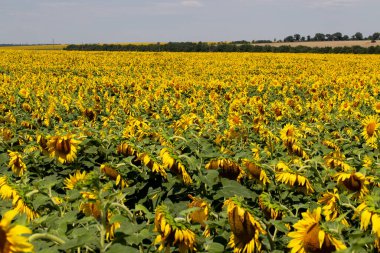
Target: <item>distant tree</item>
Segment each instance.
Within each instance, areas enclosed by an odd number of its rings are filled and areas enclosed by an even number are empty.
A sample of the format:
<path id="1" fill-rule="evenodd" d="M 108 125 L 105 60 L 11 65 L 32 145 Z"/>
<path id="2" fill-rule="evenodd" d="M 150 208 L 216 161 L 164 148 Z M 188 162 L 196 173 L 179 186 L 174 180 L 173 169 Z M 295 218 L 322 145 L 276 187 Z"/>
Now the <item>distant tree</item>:
<path id="1" fill-rule="evenodd" d="M 301 37 L 301 35 L 299 34 L 295 34 L 293 37 L 295 41 L 300 41 Z"/>
<path id="2" fill-rule="evenodd" d="M 333 34 L 332 33 L 333 40 L 342 40 L 343 38 L 343 37 L 342 33 L 338 32 L 337 32 Z"/>
<path id="3" fill-rule="evenodd" d="M 301 41 L 305 41 L 305 37 L 303 35 L 301 38 Z"/>
<path id="4" fill-rule="evenodd" d="M 333 40 L 333 36 L 330 34 L 326 34 L 325 37 L 327 41 L 332 41 Z"/>
<path id="5" fill-rule="evenodd" d="M 363 34 L 359 32 L 358 32 L 353 35 L 353 36 L 355 40 L 363 40 Z"/>
<path id="6" fill-rule="evenodd" d="M 342 39 L 342 40 L 347 41 L 350 39 L 348 35 L 344 35 Z"/>
<path id="7" fill-rule="evenodd" d="M 284 38 L 284 42 L 294 42 L 294 37 L 292 36 L 286 36 L 288 37 Z"/>
<path id="8" fill-rule="evenodd" d="M 325 39 L 325 35 L 322 33 L 316 33 L 314 37 L 314 40 L 317 41 L 324 41 Z"/>
<path id="9" fill-rule="evenodd" d="M 373 40 L 379 40 L 380 38 L 380 33 L 379 32 L 375 32 L 374 34 L 373 32 L 372 39 Z"/>
<path id="10" fill-rule="evenodd" d="M 311 36 L 309 35 L 307 35 L 307 41 L 311 41 Z"/>

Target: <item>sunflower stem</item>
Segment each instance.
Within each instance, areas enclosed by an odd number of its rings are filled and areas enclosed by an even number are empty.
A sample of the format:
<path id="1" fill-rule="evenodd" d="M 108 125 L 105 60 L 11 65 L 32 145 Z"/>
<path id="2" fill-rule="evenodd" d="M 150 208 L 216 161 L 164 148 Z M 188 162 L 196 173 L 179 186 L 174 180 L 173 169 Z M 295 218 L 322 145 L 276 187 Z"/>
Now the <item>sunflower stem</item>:
<path id="1" fill-rule="evenodd" d="M 31 235 L 29 238 L 29 242 L 36 241 L 34 240 L 46 239 L 52 241 L 53 241 L 58 244 L 64 244 L 65 242 L 64 240 L 54 235 L 47 233 L 38 233 Z"/>
<path id="2" fill-rule="evenodd" d="M 269 226 L 266 226 L 267 237 L 270 244 L 270 251 L 273 251 L 274 249 L 274 244 L 273 240 L 269 231 Z"/>
<path id="3" fill-rule="evenodd" d="M 25 196 L 28 197 L 32 196 L 34 194 L 39 192 L 40 191 L 36 189 L 34 190 L 33 190 L 27 193 Z"/>
<path id="4" fill-rule="evenodd" d="M 130 210 L 129 208 L 124 205 L 119 203 L 114 202 L 110 204 L 112 205 L 110 206 L 115 206 L 120 208 L 127 212 L 130 220 L 131 221 L 135 224 L 136 224 L 136 222 L 135 218 L 133 214 Z"/>

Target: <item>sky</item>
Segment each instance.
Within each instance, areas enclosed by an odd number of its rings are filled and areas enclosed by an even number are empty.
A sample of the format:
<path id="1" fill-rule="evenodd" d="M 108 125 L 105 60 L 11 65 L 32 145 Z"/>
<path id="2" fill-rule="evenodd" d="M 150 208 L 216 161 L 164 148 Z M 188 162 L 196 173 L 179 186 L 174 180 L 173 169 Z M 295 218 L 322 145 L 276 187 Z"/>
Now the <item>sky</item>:
<path id="1" fill-rule="evenodd" d="M 106 43 L 129 42 L 208 41 L 256 40 L 265 39 L 269 40 L 282 39 L 289 35 L 300 34 L 304 36 L 320 33 L 328 34 L 339 32 L 350 36 L 357 32 L 362 32 L 364 37 L 380 31 L 380 0 L 232 0 L 54 0 L 0 0 L 0 44 L 11 43 L 22 44 L 45 43 Z"/>

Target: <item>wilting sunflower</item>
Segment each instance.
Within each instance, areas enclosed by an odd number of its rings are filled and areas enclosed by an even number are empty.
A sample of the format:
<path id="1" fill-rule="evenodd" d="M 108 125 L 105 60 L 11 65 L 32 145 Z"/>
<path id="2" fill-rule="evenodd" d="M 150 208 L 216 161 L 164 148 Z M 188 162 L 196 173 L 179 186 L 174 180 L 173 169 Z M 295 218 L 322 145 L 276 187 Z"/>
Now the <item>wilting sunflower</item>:
<path id="1" fill-rule="evenodd" d="M 371 221 L 372 223 L 372 232 L 376 237 L 375 245 L 380 251 L 380 212 L 378 207 L 380 203 L 379 191 L 374 191 L 372 195 L 366 196 L 363 202 L 359 205 L 355 211 L 355 213 L 354 218 L 360 215 L 360 228 L 363 230 L 367 230 L 370 223 Z"/>
<path id="2" fill-rule="evenodd" d="M 219 176 L 233 180 L 237 180 L 238 181 L 245 176 L 245 172 L 244 171 L 238 164 L 231 160 L 229 159 L 223 158 L 221 159 L 214 159 L 209 162 L 205 167 L 207 169 L 218 170 L 219 174 Z"/>
<path id="3" fill-rule="evenodd" d="M 12 169 L 13 173 L 17 175 L 18 176 L 22 176 L 26 170 L 26 166 L 24 162 L 22 160 L 22 156 L 17 152 L 8 151 L 9 153 L 10 160 L 8 166 Z"/>
<path id="4" fill-rule="evenodd" d="M 65 188 L 70 189 L 70 190 L 74 189 L 77 184 L 82 181 L 86 180 L 87 174 L 84 170 L 82 174 L 79 170 L 77 171 L 76 171 L 74 175 L 69 175 L 69 178 L 67 178 L 64 180 Z"/>
<path id="5" fill-rule="evenodd" d="M 68 163 L 73 162 L 76 158 L 79 141 L 74 139 L 74 136 L 70 134 L 66 134 L 68 135 L 60 136 L 56 136 L 50 137 L 47 143 L 48 150 L 51 156 L 56 158 L 59 162 L 64 163 Z"/>
<path id="6" fill-rule="evenodd" d="M 191 223 L 197 223 L 201 224 L 202 228 L 205 229 L 203 234 L 207 237 L 210 235 L 210 231 L 207 227 L 205 221 L 207 221 L 210 207 L 208 203 L 200 198 L 194 197 L 193 196 L 189 194 L 188 197 L 193 201 L 187 206 L 190 208 L 196 207 L 200 209 L 191 212 L 188 217 Z"/>
<path id="7" fill-rule="evenodd" d="M 234 253 L 247 253 L 260 252 L 262 247 L 261 242 L 259 236 L 267 233 L 260 222 L 256 220 L 252 213 L 247 209 L 243 208 L 239 200 L 235 198 L 231 198 L 225 201 L 224 206 L 227 206 L 228 219 L 232 232 L 228 245 L 232 247 Z"/>
<path id="8" fill-rule="evenodd" d="M 30 234 L 33 232 L 28 228 L 21 225 L 11 224 L 12 221 L 17 214 L 17 211 L 12 210 L 5 213 L 2 218 L 0 222 L 0 252 L 3 253 L 29 252 L 33 252 L 33 246 L 24 235 L 26 234 Z"/>
<path id="9" fill-rule="evenodd" d="M 155 226 L 155 231 L 159 233 L 155 240 L 155 244 L 160 243 L 160 247 L 157 249 L 161 252 L 164 248 L 168 253 L 171 246 L 178 247 L 179 252 L 182 253 L 192 252 L 196 250 L 194 244 L 195 246 L 195 235 L 186 225 L 183 220 L 175 219 L 172 217 L 167 207 L 163 205 L 156 207 L 154 224 Z"/>
<path id="10" fill-rule="evenodd" d="M 163 166 L 171 171 L 175 174 L 179 176 L 185 184 L 189 185 L 192 184 L 192 179 L 191 177 L 186 170 L 183 164 L 171 156 L 169 151 L 167 148 L 163 148 L 160 152 L 160 156 L 163 162 Z"/>
<path id="11" fill-rule="evenodd" d="M 289 243 L 287 247 L 291 249 L 291 253 L 329 253 L 333 252 L 337 250 L 347 249 L 343 242 L 336 238 L 328 232 L 323 230 L 320 223 L 321 217 L 321 208 L 319 207 L 312 212 L 308 210 L 302 214 L 303 219 L 299 220 L 293 227 L 297 230 L 292 232 L 288 233 L 288 236 L 293 239 Z"/>
<path id="12" fill-rule="evenodd" d="M 110 166 L 111 165 L 106 164 L 102 164 L 100 167 L 101 172 L 102 172 L 108 176 L 108 178 L 109 178 L 115 181 L 117 186 L 120 186 L 121 190 L 122 189 L 129 185 L 128 184 L 122 177 L 120 173 L 115 169 Z"/>
<path id="13" fill-rule="evenodd" d="M 153 172 L 155 173 L 159 173 L 162 177 L 167 178 L 167 174 L 164 168 L 157 162 L 153 159 L 146 153 L 139 153 L 137 157 L 137 159 L 143 163 L 146 166 Z"/>
<path id="14" fill-rule="evenodd" d="M 345 162 L 346 158 L 344 154 L 339 151 L 335 151 L 330 153 L 324 157 L 325 164 L 330 168 L 339 168 L 343 170 L 344 171 L 349 171 L 353 169 L 350 165 Z"/>
<path id="15" fill-rule="evenodd" d="M 377 140 L 378 134 L 379 120 L 377 115 L 369 115 L 371 116 L 367 116 L 362 122 L 362 124 L 364 128 L 362 134 L 367 143 L 370 147 L 377 148 Z"/>
<path id="16" fill-rule="evenodd" d="M 276 171 L 276 175 L 275 177 L 277 182 L 283 183 L 292 187 L 296 186 L 302 191 L 308 194 L 315 192 L 309 180 L 305 177 L 297 173 L 290 170 L 288 171 Z"/>
<path id="17" fill-rule="evenodd" d="M 328 192 L 324 193 L 322 197 L 318 200 L 318 203 L 323 204 L 325 205 L 322 208 L 326 221 L 332 221 L 338 217 L 339 213 L 339 205 L 338 207 L 339 197 L 338 191 L 335 187 L 333 191 L 334 192 Z M 346 219 L 344 217 L 341 222 L 343 224 L 347 226 L 349 225 Z"/>
<path id="18" fill-rule="evenodd" d="M 262 184 L 265 185 L 269 183 L 270 181 L 264 170 L 260 166 L 255 163 L 245 159 L 243 160 L 243 164 L 247 169 L 249 173 L 249 177 L 254 179 L 258 181 Z"/>
<path id="19" fill-rule="evenodd" d="M 286 216 L 287 209 L 276 203 L 273 203 L 271 197 L 269 193 L 263 192 L 259 197 L 259 206 L 260 208 L 263 212 L 266 218 L 269 219 L 279 220 Z"/>
<path id="20" fill-rule="evenodd" d="M 343 186 L 347 189 L 352 192 L 356 192 L 355 196 L 360 198 L 368 194 L 369 190 L 368 191 L 367 185 L 369 184 L 369 180 L 362 173 L 358 172 L 353 172 L 349 173 L 345 172 L 341 172 L 337 173 L 333 176 L 337 181 L 338 184 Z"/>

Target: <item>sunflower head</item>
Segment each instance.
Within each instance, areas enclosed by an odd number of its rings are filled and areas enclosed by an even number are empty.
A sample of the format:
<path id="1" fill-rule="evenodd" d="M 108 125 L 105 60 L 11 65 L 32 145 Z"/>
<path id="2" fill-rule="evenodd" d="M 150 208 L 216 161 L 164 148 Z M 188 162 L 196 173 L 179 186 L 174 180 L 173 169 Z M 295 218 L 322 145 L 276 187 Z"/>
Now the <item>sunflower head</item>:
<path id="1" fill-rule="evenodd" d="M 286 171 L 276 171 L 276 175 L 275 177 L 277 182 L 283 183 L 287 185 L 292 187 L 297 186 L 299 190 L 306 193 L 306 194 L 310 194 L 314 192 L 314 190 L 310 182 L 306 177 L 299 174 L 290 170 Z"/>
<path id="2" fill-rule="evenodd" d="M 230 239 L 229 244 L 234 250 L 234 252 L 251 252 L 260 251 L 262 246 L 258 236 L 262 235 L 267 233 L 261 224 L 248 209 L 243 207 L 239 199 L 234 197 L 229 199 L 225 201 L 224 205 L 227 206 L 228 219 L 231 229 L 232 233 Z"/>
<path id="3" fill-rule="evenodd" d="M 205 167 L 207 169 L 214 169 L 218 170 L 220 178 L 221 177 L 227 178 L 231 180 L 236 180 L 238 181 L 245 176 L 245 172 L 244 171 L 238 164 L 231 160 L 229 159 L 224 158 L 220 159 L 215 159 L 210 161 Z"/>
<path id="4" fill-rule="evenodd" d="M 27 252 L 33 252 L 33 246 L 24 235 L 26 234 L 30 234 L 33 232 L 29 228 L 16 224 L 12 224 L 12 221 L 17 214 L 17 211 L 12 210 L 5 213 L 2 218 L 0 222 L 0 253 Z"/>
<path id="5" fill-rule="evenodd" d="M 79 141 L 74 139 L 74 138 L 75 137 L 70 134 L 66 134 L 68 135 L 60 136 L 56 136 L 50 137 L 47 143 L 47 147 L 49 152 L 51 156 L 56 158 L 59 162 L 64 163 L 69 163 L 74 161 L 77 156 L 77 152 Z"/>
<path id="6" fill-rule="evenodd" d="M 128 186 L 127 182 L 123 179 L 121 175 L 118 171 L 108 164 L 102 164 L 100 167 L 100 171 L 106 175 L 110 179 L 116 181 L 116 185 L 121 187 L 122 188 L 126 188 L 124 187 Z"/>
<path id="7" fill-rule="evenodd" d="M 10 160 L 8 165 L 12 170 L 14 174 L 18 176 L 22 176 L 26 170 L 26 166 L 24 162 L 22 160 L 22 156 L 17 152 L 8 151 L 9 153 Z"/>
<path id="8" fill-rule="evenodd" d="M 262 211 L 267 219 L 281 220 L 282 218 L 286 216 L 286 209 L 276 203 L 273 203 L 271 197 L 269 193 L 263 192 L 259 197 L 259 206 Z"/>
<path id="9" fill-rule="evenodd" d="M 372 115 L 368 116 L 362 121 L 363 129 L 362 135 L 366 141 L 367 145 L 371 146 L 369 147 L 377 148 L 377 140 L 378 134 L 379 120 L 377 115 Z"/>
<path id="10" fill-rule="evenodd" d="M 209 204 L 200 198 L 194 197 L 192 195 L 188 195 L 188 197 L 193 201 L 187 206 L 190 208 L 194 207 L 198 207 L 200 209 L 193 211 L 193 212 L 189 214 L 189 217 L 190 221 L 195 223 L 199 223 L 204 227 L 206 226 L 205 222 L 208 218 L 209 212 L 209 208 L 210 210 Z"/>
<path id="11" fill-rule="evenodd" d="M 287 247 L 292 249 L 292 252 L 299 253 L 305 252 L 308 253 L 330 253 L 339 250 L 345 249 L 346 247 L 343 242 L 334 237 L 333 235 L 323 229 L 320 222 L 321 218 L 321 208 L 319 207 L 312 212 L 308 210 L 302 214 L 303 219 L 299 220 L 293 227 L 297 230 L 292 232 L 288 233 L 288 237 L 292 238 Z"/>
<path id="12" fill-rule="evenodd" d="M 80 182 L 82 182 L 86 180 L 87 178 L 87 174 L 85 170 L 82 174 L 79 170 L 74 173 L 76 174 L 71 175 L 70 174 L 68 179 L 67 177 L 64 181 L 65 187 L 66 188 L 71 190 L 74 189 L 76 185 Z"/>
<path id="13" fill-rule="evenodd" d="M 339 172 L 334 175 L 334 177 L 337 181 L 338 184 L 343 186 L 348 190 L 352 192 L 356 192 L 356 196 L 358 197 L 362 197 L 368 194 L 369 190 L 368 191 L 367 185 L 370 183 L 368 179 L 362 173 L 358 172 L 352 172 L 350 173 L 346 172 Z"/>
<path id="14" fill-rule="evenodd" d="M 247 160 L 243 160 L 243 163 L 244 165 L 247 169 L 249 173 L 249 177 L 250 177 L 258 181 L 262 184 L 265 185 L 269 183 L 270 181 L 266 174 L 266 173 L 260 166 L 253 162 Z"/>

